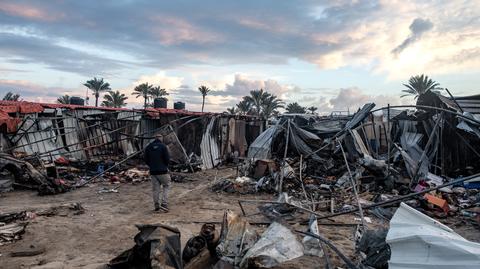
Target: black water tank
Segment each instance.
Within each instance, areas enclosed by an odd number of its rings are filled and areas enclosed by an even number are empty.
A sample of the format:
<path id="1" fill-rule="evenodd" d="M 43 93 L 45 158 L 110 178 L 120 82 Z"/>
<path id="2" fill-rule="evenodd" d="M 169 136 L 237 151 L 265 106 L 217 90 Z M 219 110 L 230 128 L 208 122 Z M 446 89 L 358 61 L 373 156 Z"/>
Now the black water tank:
<path id="1" fill-rule="evenodd" d="M 165 98 L 155 98 L 154 101 L 154 108 L 167 108 L 167 99 Z"/>
<path id="2" fill-rule="evenodd" d="M 183 110 L 185 109 L 185 103 L 183 102 L 175 102 L 174 105 L 174 109 Z"/>
<path id="3" fill-rule="evenodd" d="M 70 104 L 73 105 L 78 105 L 83 106 L 85 105 L 85 101 L 84 99 L 80 97 L 79 97 L 74 96 L 70 97 Z"/>

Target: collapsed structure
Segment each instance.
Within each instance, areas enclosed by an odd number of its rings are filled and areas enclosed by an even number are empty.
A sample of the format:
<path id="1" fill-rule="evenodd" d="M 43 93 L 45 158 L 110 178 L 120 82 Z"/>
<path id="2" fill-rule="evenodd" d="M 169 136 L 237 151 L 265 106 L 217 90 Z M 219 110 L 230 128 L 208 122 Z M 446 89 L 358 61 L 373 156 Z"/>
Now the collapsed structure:
<path id="1" fill-rule="evenodd" d="M 196 165 L 209 170 L 223 161 L 246 156 L 249 144 L 264 130 L 265 121 L 258 117 L 192 112 L 184 110 L 150 108 L 145 110 L 54 104 L 23 102 L 0 101 L 0 150 L 11 154 L 17 158 L 45 165 L 56 163 L 85 163 L 109 161 L 113 162 L 134 157 L 142 151 L 157 133 L 161 133 L 171 153 L 173 165 L 185 169 L 193 170 Z M 9 167 L 4 164 L 0 171 Z"/>
<path id="2" fill-rule="evenodd" d="M 40 185 L 56 185 L 55 171 L 48 173 L 51 164 L 59 166 L 78 163 L 87 166 L 93 162 L 94 166 L 79 179 L 79 186 L 97 179 L 109 171 L 138 156 L 156 133 L 161 133 L 172 154 L 172 170 L 195 172 L 199 168 L 211 169 L 232 161 L 236 170 L 236 177 L 220 178 L 211 184 L 211 191 L 246 194 L 265 192 L 277 195 L 276 200 L 238 199 L 241 215 L 229 210 L 225 211 L 220 230 L 212 223 L 205 224 L 198 235 L 192 236 L 181 251 L 179 229 L 162 225 L 140 225 L 134 246 L 110 262 L 111 268 L 165 268 L 265 268 L 270 268 L 303 256 L 324 258 L 327 268 L 332 268 L 330 256 L 334 252 L 348 268 L 423 268 L 428 265 L 444 268 L 475 268 L 480 266 L 479 244 L 467 240 L 432 218 L 460 217 L 478 229 L 480 225 L 480 113 L 480 96 L 449 98 L 429 91 L 420 97 L 416 105 L 375 108 L 373 103 L 366 104 L 353 115 L 333 115 L 321 117 L 315 115 L 283 114 L 269 126 L 259 117 L 190 112 L 183 110 L 152 109 L 140 110 L 99 108 L 17 102 L 1 102 L 2 150 L 13 154 L 0 159 L 0 169 L 22 171 L 32 163 L 42 168 L 42 174 L 31 170 L 26 176 L 43 178 Z M 319 225 L 347 225 L 355 229 L 356 252 L 349 257 L 340 248 L 320 234 Z M 265 219 L 260 223 L 266 227 L 258 229 L 250 218 L 259 215 Z M 334 221 L 336 217 L 350 214 L 354 221 L 347 223 Z M 431 245 L 438 253 L 430 256 L 421 251 Z M 258 205 L 253 213 L 245 204 Z M 128 170 L 128 174 L 138 174 L 142 172 Z"/>

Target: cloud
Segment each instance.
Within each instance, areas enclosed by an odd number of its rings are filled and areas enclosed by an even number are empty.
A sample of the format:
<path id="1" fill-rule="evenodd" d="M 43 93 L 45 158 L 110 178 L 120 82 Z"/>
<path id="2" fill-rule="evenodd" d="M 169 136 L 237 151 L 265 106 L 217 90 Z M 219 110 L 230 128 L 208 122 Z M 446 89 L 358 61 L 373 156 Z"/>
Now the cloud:
<path id="1" fill-rule="evenodd" d="M 289 97 L 287 102 L 297 102 L 301 105 L 307 107 L 313 106 L 318 108 L 318 113 L 323 114 L 328 114 L 334 111 L 349 111 L 353 113 L 367 103 L 375 103 L 377 108 L 383 107 L 389 105 L 399 105 L 412 104 L 414 103 L 413 98 L 405 97 L 407 98 L 400 98 L 400 94 L 368 94 L 366 90 L 355 87 L 347 87 L 349 88 L 331 89 L 300 89 L 298 93 Z"/>
<path id="2" fill-rule="evenodd" d="M 0 11 L 1 11 L 10 15 L 15 16 L 23 17 L 23 18 L 41 21 L 54 21 L 63 17 L 64 15 L 60 13 L 53 14 L 47 10 L 27 4 L 11 3 L 5 2 L 0 4 Z"/>
<path id="3" fill-rule="evenodd" d="M 86 93 L 84 89 L 74 88 L 47 87 L 45 87 L 28 81 L 22 80 L 12 80 L 0 79 L 0 98 L 2 98 L 7 92 L 11 92 L 20 94 L 22 100 L 36 102 L 52 103 L 56 102 L 58 97 L 66 94 L 72 96 L 79 96 L 84 97 Z"/>
<path id="4" fill-rule="evenodd" d="M 49 68 L 63 71 L 67 71 L 84 75 L 90 76 L 91 74 L 100 75 L 110 74 L 125 66 L 127 63 L 111 59 L 95 56 L 90 54 L 66 47 L 57 45 L 42 38 L 29 36 L 22 36 L 9 33 L 0 33 L 0 51 L 3 55 L 3 59 L 10 63 L 23 64 L 33 63 L 38 64 L 43 64 Z"/>
<path id="5" fill-rule="evenodd" d="M 151 74 L 160 69 L 185 78 L 181 83 L 191 85 L 190 91 L 195 92 L 194 83 L 207 85 L 216 90 L 207 98 L 208 102 L 228 103 L 232 100 L 213 96 L 227 96 L 238 97 L 255 88 L 267 87 L 283 98 L 293 89 L 292 83 L 302 84 L 303 78 L 295 77 L 294 73 L 278 80 L 290 82 L 285 85 L 266 80 L 248 78 L 248 82 L 231 77 L 217 81 L 186 74 L 182 70 L 210 72 L 210 77 L 216 76 L 215 70 L 226 69 L 228 73 L 252 74 L 251 70 L 271 78 L 275 78 L 274 70 L 296 68 L 300 62 L 321 73 L 323 69 L 339 69 L 360 70 L 377 78 L 383 76 L 391 80 L 406 79 L 412 74 L 428 72 L 430 76 L 445 74 L 455 75 L 464 72 L 478 72 L 480 65 L 480 52 L 478 42 L 480 36 L 479 1 L 390 1 L 384 0 L 362 1 L 279 1 L 275 0 L 213 1 L 97 1 L 93 0 L 73 1 L 55 1 L 3 0 L 0 4 L 0 61 L 2 70 L 44 71 L 53 77 L 49 81 L 57 80 L 52 70 L 87 79 L 96 76 L 105 76 L 113 84 L 122 79 L 122 87 L 139 78 L 141 74 Z M 26 78 L 15 71 L 8 71 L 9 78 Z M 343 83 L 337 83 L 337 87 L 344 87 Z"/>
<path id="6" fill-rule="evenodd" d="M 389 105 L 387 104 L 396 105 L 400 105 L 404 102 L 399 95 L 371 95 L 367 94 L 362 90 L 356 87 L 349 88 L 343 88 L 338 90 L 338 95 L 333 98 L 329 99 L 331 110 L 344 110 L 355 111 L 362 106 L 367 103 L 375 103 L 377 107 L 381 107 Z"/>
<path id="7" fill-rule="evenodd" d="M 289 86 L 280 84 L 276 81 L 272 79 L 262 80 L 254 80 L 250 79 L 246 76 L 241 74 L 235 74 L 234 80 L 232 84 L 226 84 L 224 90 L 218 90 L 212 91 L 211 95 L 216 96 L 227 96 L 242 97 L 246 95 L 249 95 L 250 91 L 262 89 L 276 95 L 281 98 L 289 90 Z"/>
<path id="8" fill-rule="evenodd" d="M 234 76 L 234 81 L 223 86 L 223 90 L 214 91 L 206 97 L 205 106 L 205 111 L 218 112 L 224 112 L 226 108 L 234 106 L 240 101 L 242 97 L 249 94 L 250 89 L 258 89 L 254 87 L 262 87 L 269 92 L 284 96 L 283 99 L 286 103 L 297 102 L 301 105 L 308 107 L 312 106 L 317 107 L 320 114 L 328 114 L 333 111 L 347 111 L 354 112 L 366 103 L 373 102 L 379 107 L 390 105 L 413 104 L 413 98 L 400 98 L 400 94 L 382 94 L 378 95 L 367 94 L 365 90 L 355 87 L 336 89 L 303 89 L 297 86 L 282 84 L 275 80 L 271 79 L 258 80 L 250 79 L 246 76 L 238 74 Z M 185 102 L 187 110 L 200 111 L 202 104 L 202 96 L 196 88 L 182 83 L 185 79 L 177 76 L 169 76 L 164 71 L 153 74 L 141 76 L 128 87 L 117 89 L 128 97 L 127 107 L 142 108 L 144 99 L 132 96 L 133 89 L 136 85 L 146 82 L 166 88 L 169 93 L 168 107 L 173 109 L 173 103 L 178 101 Z M 73 96 L 85 97 L 86 90 L 82 87 L 75 88 L 46 87 L 23 80 L 9 80 L 1 79 L 0 84 L 0 98 L 9 91 L 21 94 L 21 98 L 27 101 L 54 103 L 59 96 L 66 94 Z M 93 97 L 91 96 L 90 105 Z M 104 98 L 100 97 L 100 101 Z"/>
<path id="9" fill-rule="evenodd" d="M 411 33 L 410 34 L 408 38 L 404 40 L 401 44 L 394 49 L 393 48 L 392 53 L 396 55 L 400 53 L 406 48 L 413 43 L 417 41 L 421 38 L 423 34 L 427 32 L 433 28 L 433 24 L 430 20 L 426 19 L 426 20 L 420 18 L 416 18 L 411 24 L 409 27 Z"/>

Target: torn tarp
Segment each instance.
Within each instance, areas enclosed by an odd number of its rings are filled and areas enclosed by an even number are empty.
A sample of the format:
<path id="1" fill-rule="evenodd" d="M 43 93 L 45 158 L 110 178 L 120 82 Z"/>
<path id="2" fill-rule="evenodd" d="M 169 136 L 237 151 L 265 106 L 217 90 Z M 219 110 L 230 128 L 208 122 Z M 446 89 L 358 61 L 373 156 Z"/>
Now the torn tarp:
<path id="1" fill-rule="evenodd" d="M 278 133 L 280 131 L 281 127 L 277 124 L 278 125 L 272 126 L 259 135 L 250 146 L 248 152 L 248 158 L 259 159 L 271 159 L 271 147 L 273 139 Z"/>
<path id="2" fill-rule="evenodd" d="M 390 245 L 391 251 L 391 257 L 389 264 L 389 269 L 423 269 L 427 268 L 438 269 L 469 269 L 480 268 L 480 244 L 469 241 L 457 234 L 448 227 L 405 204 L 401 203 L 395 214 L 390 222 L 390 229 L 387 235 L 386 242 Z"/>
<path id="3" fill-rule="evenodd" d="M 284 152 L 284 150 L 280 150 L 276 144 L 278 140 L 283 139 L 281 144 L 285 145 L 287 142 L 287 131 L 288 133 L 288 146 L 291 151 L 305 156 L 312 156 L 312 158 L 318 161 L 322 161 L 324 160 L 314 153 L 314 149 L 311 147 L 319 147 L 323 141 L 315 134 L 299 127 L 291 120 L 287 118 L 286 127 L 279 124 L 271 127 L 261 134 L 251 145 L 249 149 L 248 156 L 249 158 L 260 159 L 269 159 L 276 156 L 272 156 L 272 147 L 277 147 L 276 152 Z"/>
<path id="4" fill-rule="evenodd" d="M 283 262 L 288 261 L 303 256 L 303 245 L 298 240 L 295 234 L 293 234 L 288 228 L 274 221 L 262 235 L 260 239 L 250 248 L 243 258 L 240 265 L 241 268 L 271 268 Z"/>
<path id="5" fill-rule="evenodd" d="M 291 122 L 290 125 L 290 141 L 289 146 L 291 146 L 300 154 L 306 156 L 310 156 L 314 159 L 318 161 L 323 161 L 312 149 L 309 145 L 313 145 L 317 144 L 318 147 L 321 143 L 321 139 L 316 135 L 300 128 L 295 123 Z"/>

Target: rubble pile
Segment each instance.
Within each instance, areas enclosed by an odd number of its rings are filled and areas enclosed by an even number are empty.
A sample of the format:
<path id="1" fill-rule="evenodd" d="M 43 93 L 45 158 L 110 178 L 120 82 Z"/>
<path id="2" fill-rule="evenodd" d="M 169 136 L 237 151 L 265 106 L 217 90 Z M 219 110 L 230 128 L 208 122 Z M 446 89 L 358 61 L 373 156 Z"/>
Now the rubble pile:
<path id="1" fill-rule="evenodd" d="M 47 217 L 58 216 L 71 217 L 69 216 L 83 214 L 85 210 L 80 203 L 69 203 L 42 209 L 33 210 L 16 212 L 0 213 L 0 246 L 6 244 L 11 243 L 15 241 L 20 240 L 25 232 L 30 220 L 34 219 L 38 216 L 43 216 Z"/>
<path id="2" fill-rule="evenodd" d="M 438 219 L 455 217 L 480 229 L 480 165 L 478 161 L 480 149 L 480 118 L 464 112 L 450 100 L 434 93 L 423 96 L 415 110 L 400 110 L 388 108 L 373 110 L 375 104 L 367 104 L 350 118 L 317 119 L 304 115 L 286 115 L 257 138 L 250 147 L 248 154 L 249 160 L 239 167 L 237 177 L 222 179 L 214 183 L 210 189 L 217 192 L 247 194 L 263 192 L 280 194 L 279 199 L 275 204 L 259 205 L 259 211 L 271 220 L 284 219 L 298 223 L 306 223 L 295 212 L 309 212 L 321 219 L 332 219 L 338 215 L 355 214 L 353 218 L 362 225 L 357 235 L 357 247 L 363 254 L 362 265 L 378 268 L 403 268 L 400 262 L 390 260 L 390 249 L 387 236 L 388 226 L 395 214 L 400 203 L 414 211 Z M 384 223 L 384 228 L 373 232 L 367 228 L 374 222 Z M 337 126 L 334 132 L 326 132 L 326 126 Z M 478 259 L 478 251 L 470 253 L 473 260 Z M 447 263 L 447 259 L 441 259 L 437 266 Z M 411 268 L 424 268 L 420 264 Z M 454 249 L 460 253 L 464 250 Z"/>
<path id="3" fill-rule="evenodd" d="M 209 186 L 212 192 L 238 194 L 269 194 L 270 200 L 238 199 L 241 215 L 226 209 L 220 230 L 214 221 L 205 224 L 197 234 L 188 239 L 182 250 L 179 229 L 161 224 L 139 225 L 134 246 L 109 262 L 110 268 L 272 268 L 306 256 L 315 259 L 323 259 L 327 268 L 332 268 L 331 255 L 339 258 L 347 268 L 478 268 L 480 261 L 479 245 L 460 236 L 438 220 L 454 219 L 480 229 L 480 117 L 465 111 L 450 99 L 431 92 L 421 96 L 416 106 L 387 107 L 374 110 L 375 103 L 366 104 L 353 115 L 321 117 L 299 114 L 285 114 L 247 144 L 244 121 L 212 115 L 202 120 L 203 130 L 193 135 L 195 139 L 181 142 L 179 136 L 190 135 L 179 133 L 170 124 L 163 129 L 165 142 L 173 154 L 172 181 L 181 183 L 189 180 L 183 173 L 194 173 L 200 169 L 219 168 L 230 159 L 235 166 L 235 175 L 213 180 Z M 0 155 L 0 173 L 6 177 L 13 176 L 17 187 L 33 185 L 43 194 L 54 194 L 97 182 L 106 183 L 97 193 L 117 193 L 120 185 L 113 188 L 106 184 L 137 183 L 149 179 L 148 170 L 139 162 L 141 149 L 125 157 L 78 162 L 61 157 L 50 163 L 40 159 L 29 162 L 4 154 Z M 320 233 L 319 225 L 342 225 L 351 227 L 356 251 L 349 254 Z M 7 242 L 19 239 L 26 226 L 11 220 L 26 218 L 21 214 L 3 216 L 4 222 L 0 229 L 1 239 Z M 184 148 L 196 144 L 198 149 L 188 151 Z M 0 182 L 7 190 L 13 187 L 6 182 Z M 80 206 L 72 205 L 76 212 L 83 212 Z M 343 221 L 336 221 L 337 216 L 343 216 Z M 226 125 L 232 132 L 226 135 Z M 58 214 L 58 209 L 52 209 L 54 214 Z"/>

